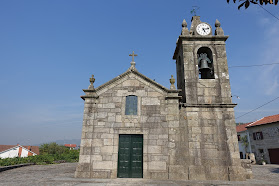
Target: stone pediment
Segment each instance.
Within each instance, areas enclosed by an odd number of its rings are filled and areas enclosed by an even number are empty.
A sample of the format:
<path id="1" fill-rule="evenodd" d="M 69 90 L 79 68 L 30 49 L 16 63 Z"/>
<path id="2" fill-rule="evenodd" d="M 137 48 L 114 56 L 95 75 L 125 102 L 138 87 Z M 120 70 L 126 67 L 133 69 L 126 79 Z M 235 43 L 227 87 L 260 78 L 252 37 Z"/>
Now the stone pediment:
<path id="1" fill-rule="evenodd" d="M 166 95 L 172 93 L 176 93 L 176 96 L 180 91 L 181 90 L 177 90 L 169 89 L 151 79 L 137 71 L 135 68 L 129 68 L 127 71 L 109 81 L 105 83 L 94 89 L 83 89 L 83 90 L 86 94 L 85 96 L 81 96 L 82 99 L 86 98 L 93 97 L 97 98 L 98 96 L 104 93 L 108 90 L 124 82 L 125 81 L 132 79 L 137 80 L 141 82 L 160 93 Z"/>

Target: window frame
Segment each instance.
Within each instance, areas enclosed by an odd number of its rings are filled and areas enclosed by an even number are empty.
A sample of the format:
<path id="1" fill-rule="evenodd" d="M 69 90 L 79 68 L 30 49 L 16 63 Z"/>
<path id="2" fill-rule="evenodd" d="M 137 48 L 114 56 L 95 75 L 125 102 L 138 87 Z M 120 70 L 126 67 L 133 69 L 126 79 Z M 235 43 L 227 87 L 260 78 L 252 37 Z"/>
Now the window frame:
<path id="1" fill-rule="evenodd" d="M 263 140 L 264 138 L 263 137 L 263 133 L 261 132 L 254 132 L 253 135 L 253 139 L 256 140 Z"/>
<path id="2" fill-rule="evenodd" d="M 138 101 L 138 99 L 139 101 L 138 96 L 134 95 L 129 95 L 125 96 L 125 105 L 124 114 L 127 116 L 137 116 L 138 114 L 138 103 L 139 105 Z M 131 98 L 136 98 L 135 100 L 129 99 Z M 131 109 L 132 107 L 132 111 L 127 110 L 130 109 Z M 128 104 L 132 104 L 133 105 L 128 105 Z"/>

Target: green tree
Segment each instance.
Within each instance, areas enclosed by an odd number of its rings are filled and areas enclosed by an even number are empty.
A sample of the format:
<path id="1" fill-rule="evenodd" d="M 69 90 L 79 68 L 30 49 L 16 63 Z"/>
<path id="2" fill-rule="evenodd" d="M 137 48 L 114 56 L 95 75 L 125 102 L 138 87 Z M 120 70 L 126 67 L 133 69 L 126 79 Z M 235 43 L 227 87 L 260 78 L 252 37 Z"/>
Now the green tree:
<path id="1" fill-rule="evenodd" d="M 278 4 L 278 0 L 238 0 L 238 2 L 242 3 L 238 6 L 238 10 L 239 9 L 244 6 L 246 10 L 249 6 L 251 5 L 249 4 L 258 4 L 262 5 L 265 4 L 263 5 L 272 4 L 276 5 Z M 235 4 L 237 0 L 232 0 Z M 231 1 L 229 0 L 227 0 L 227 4 L 228 3 Z"/>
<path id="2" fill-rule="evenodd" d="M 247 135 L 246 135 L 242 137 L 240 137 L 240 141 L 241 141 L 245 149 L 246 154 L 247 153 L 249 144 Z"/>
<path id="3" fill-rule="evenodd" d="M 9 158 L 1 159 L 0 157 L 0 166 L 5 166 L 19 164 L 27 163 L 42 164 L 62 163 L 65 162 L 77 162 L 79 158 L 79 150 L 71 150 L 68 148 L 62 145 L 58 145 L 57 143 L 52 143 L 48 144 L 43 144 L 39 147 L 40 151 L 40 155 L 32 156 L 30 156 L 23 158 L 18 157 L 14 158 Z"/>
<path id="4" fill-rule="evenodd" d="M 58 145 L 57 143 L 53 142 L 54 143 L 46 144 L 42 144 L 39 149 L 40 149 L 40 153 L 41 155 L 48 154 L 54 155 L 61 154 L 69 153 L 69 148 L 66 147 L 62 145 Z"/>

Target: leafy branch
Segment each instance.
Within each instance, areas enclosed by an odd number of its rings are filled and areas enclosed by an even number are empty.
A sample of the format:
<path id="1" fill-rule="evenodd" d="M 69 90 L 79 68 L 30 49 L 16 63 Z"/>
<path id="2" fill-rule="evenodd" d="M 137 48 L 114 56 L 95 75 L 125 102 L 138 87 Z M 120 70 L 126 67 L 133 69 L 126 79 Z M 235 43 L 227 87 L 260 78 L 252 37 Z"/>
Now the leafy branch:
<path id="1" fill-rule="evenodd" d="M 277 5 L 279 0 L 238 0 L 238 2 L 243 2 L 238 6 L 238 10 L 239 9 L 244 6 L 246 10 L 250 5 L 251 3 L 254 4 L 258 4 L 262 5 L 265 4 L 263 5 L 272 4 Z M 236 3 L 237 0 L 232 0 L 234 4 L 235 3 Z M 227 0 L 227 3 L 231 2 L 229 1 L 231 0 Z"/>

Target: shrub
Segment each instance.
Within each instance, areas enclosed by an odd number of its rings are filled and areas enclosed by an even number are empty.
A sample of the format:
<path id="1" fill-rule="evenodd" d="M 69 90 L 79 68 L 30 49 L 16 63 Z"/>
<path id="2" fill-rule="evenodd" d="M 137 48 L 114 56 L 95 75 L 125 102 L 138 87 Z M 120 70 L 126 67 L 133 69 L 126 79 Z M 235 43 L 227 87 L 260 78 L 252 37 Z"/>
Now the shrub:
<path id="1" fill-rule="evenodd" d="M 40 155 L 26 157 L 24 158 L 15 157 L 17 158 L 9 158 L 1 159 L 0 157 L 0 166 L 6 166 L 20 164 L 29 163 L 33 163 L 42 165 L 45 164 L 49 164 L 65 162 L 77 162 L 79 159 L 79 150 L 71 150 L 68 148 L 61 145 L 59 145 L 55 143 L 52 143 L 48 144 L 44 144 L 40 146 Z"/>

